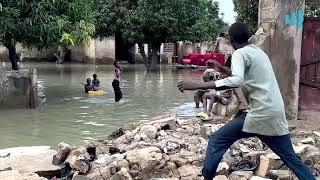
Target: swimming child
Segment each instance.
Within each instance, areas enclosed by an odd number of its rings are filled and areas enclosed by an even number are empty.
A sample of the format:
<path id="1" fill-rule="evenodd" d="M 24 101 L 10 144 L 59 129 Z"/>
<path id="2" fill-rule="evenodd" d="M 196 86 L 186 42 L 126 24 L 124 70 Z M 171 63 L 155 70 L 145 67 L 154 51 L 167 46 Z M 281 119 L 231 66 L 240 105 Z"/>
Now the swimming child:
<path id="1" fill-rule="evenodd" d="M 85 93 L 87 93 L 92 90 L 94 90 L 94 88 L 91 83 L 91 79 L 89 78 L 87 78 L 86 83 L 88 83 L 84 85 L 85 89 Z"/>
<path id="2" fill-rule="evenodd" d="M 100 83 L 99 79 L 97 78 L 97 74 L 93 74 L 93 78 L 92 83 L 94 89 L 97 90 L 98 90 Z"/>
<path id="3" fill-rule="evenodd" d="M 112 83 L 113 89 L 114 89 L 115 97 L 115 102 L 119 102 L 122 98 L 122 92 L 120 86 L 120 78 L 121 68 L 118 62 L 116 62 L 118 61 L 114 62 L 114 68 L 115 66 L 114 73 L 114 79 Z"/>

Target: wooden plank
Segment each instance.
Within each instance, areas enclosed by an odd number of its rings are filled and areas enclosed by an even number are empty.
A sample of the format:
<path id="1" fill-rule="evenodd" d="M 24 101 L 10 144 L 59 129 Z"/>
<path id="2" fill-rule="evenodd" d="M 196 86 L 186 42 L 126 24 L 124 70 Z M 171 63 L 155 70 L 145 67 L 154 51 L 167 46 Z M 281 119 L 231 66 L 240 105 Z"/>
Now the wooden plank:
<path id="1" fill-rule="evenodd" d="M 305 66 L 312 64 L 319 63 L 320 62 L 320 58 L 316 59 L 310 60 L 303 60 L 301 64 L 302 67 Z"/>
<path id="2" fill-rule="evenodd" d="M 318 84 L 316 83 L 303 80 L 300 80 L 300 83 L 305 85 L 310 86 L 314 88 L 319 88 L 320 90 L 320 84 Z"/>

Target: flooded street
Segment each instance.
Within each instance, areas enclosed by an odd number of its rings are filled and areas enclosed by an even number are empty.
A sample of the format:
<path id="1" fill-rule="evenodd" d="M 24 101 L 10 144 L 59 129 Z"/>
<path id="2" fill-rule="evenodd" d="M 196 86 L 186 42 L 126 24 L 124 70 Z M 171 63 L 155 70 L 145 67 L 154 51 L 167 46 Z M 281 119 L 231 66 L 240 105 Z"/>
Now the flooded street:
<path id="1" fill-rule="evenodd" d="M 99 138 L 104 138 L 114 130 L 130 122 L 142 120 L 151 117 L 171 112 L 176 112 L 180 116 L 194 116 L 195 112 L 192 93 L 181 94 L 176 87 L 177 83 L 184 78 L 189 79 L 200 79 L 201 72 L 186 70 L 177 70 L 169 66 L 163 67 L 160 72 L 146 73 L 143 65 L 126 65 L 121 80 L 121 86 L 124 96 L 123 100 L 119 103 L 115 103 L 113 91 L 111 84 L 113 77 L 113 69 L 111 65 L 66 64 L 62 65 L 57 65 L 53 63 L 25 63 L 21 65 L 24 68 L 32 67 L 38 69 L 39 108 L 35 110 L 17 109 L 0 109 L 0 148 L 20 146 L 43 145 L 55 146 L 62 141 L 77 145 L 88 139 Z M 107 93 L 103 96 L 89 96 L 84 93 L 84 89 L 80 83 L 84 83 L 87 77 L 91 77 L 96 72 L 101 82 L 101 88 Z"/>

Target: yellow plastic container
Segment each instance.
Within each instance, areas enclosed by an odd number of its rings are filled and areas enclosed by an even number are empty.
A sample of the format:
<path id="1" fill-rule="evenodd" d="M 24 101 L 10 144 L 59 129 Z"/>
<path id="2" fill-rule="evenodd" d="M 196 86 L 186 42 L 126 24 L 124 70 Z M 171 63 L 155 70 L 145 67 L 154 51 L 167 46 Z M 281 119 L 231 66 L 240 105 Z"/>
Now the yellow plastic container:
<path id="1" fill-rule="evenodd" d="M 103 90 L 100 90 L 96 91 L 88 91 L 89 96 L 90 95 L 94 95 L 99 96 L 100 95 L 104 95 L 104 91 Z"/>

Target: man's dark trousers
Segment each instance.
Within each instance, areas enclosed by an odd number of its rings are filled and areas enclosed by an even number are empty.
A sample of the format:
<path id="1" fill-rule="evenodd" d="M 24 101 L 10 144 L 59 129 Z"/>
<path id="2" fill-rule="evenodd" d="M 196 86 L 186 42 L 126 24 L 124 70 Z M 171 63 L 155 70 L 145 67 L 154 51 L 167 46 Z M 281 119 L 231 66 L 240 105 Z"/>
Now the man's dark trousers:
<path id="1" fill-rule="evenodd" d="M 238 140 L 242 138 L 257 137 L 263 142 L 275 153 L 279 156 L 286 166 L 290 168 L 300 180 L 315 180 L 315 178 L 312 174 L 310 170 L 295 153 L 293 149 L 291 140 L 290 135 L 278 136 L 266 136 L 255 134 L 247 133 L 242 131 L 246 115 L 246 113 L 239 113 L 236 118 L 214 133 L 209 136 L 208 146 L 205 161 L 204 160 L 203 176 L 208 179 L 213 179 L 215 175 L 218 166 L 224 154 L 233 143 Z"/>

